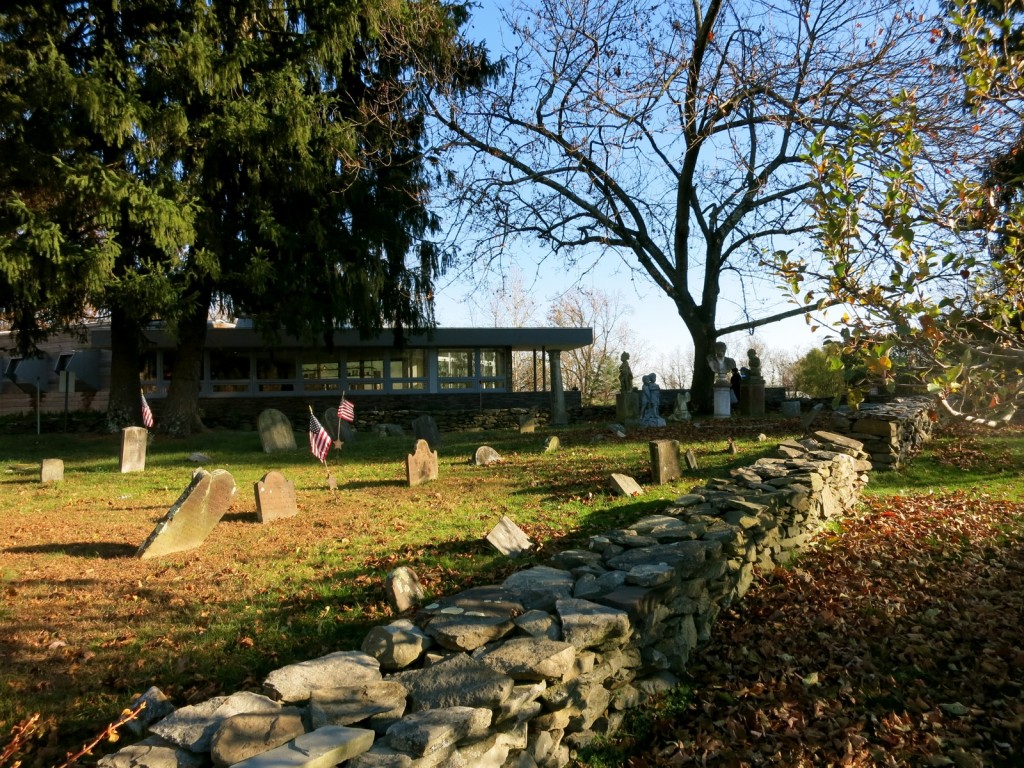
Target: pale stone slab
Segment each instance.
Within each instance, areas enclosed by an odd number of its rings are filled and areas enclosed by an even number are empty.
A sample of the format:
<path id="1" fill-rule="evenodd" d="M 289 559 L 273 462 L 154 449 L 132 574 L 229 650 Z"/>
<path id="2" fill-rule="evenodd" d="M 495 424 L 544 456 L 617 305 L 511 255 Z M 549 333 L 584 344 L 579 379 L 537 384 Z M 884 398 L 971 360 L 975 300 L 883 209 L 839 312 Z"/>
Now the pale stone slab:
<path id="1" fill-rule="evenodd" d="M 391 678 L 403 684 L 409 692 L 409 710 L 418 711 L 455 706 L 480 707 L 494 708 L 500 706 L 510 695 L 514 686 L 513 679 L 464 654 L 460 652 L 422 669 L 410 670 L 395 673 Z"/>
<path id="2" fill-rule="evenodd" d="M 479 739 L 485 736 L 493 715 L 489 709 L 455 706 L 413 713 L 391 726 L 387 731 L 386 740 L 389 747 L 419 757 L 427 756 L 438 751 L 456 746 L 461 741 L 467 739 Z"/>
<path id="3" fill-rule="evenodd" d="M 287 416 L 278 409 L 266 409 L 259 414 L 257 421 L 257 426 L 263 451 L 268 454 L 287 451 L 295 451 L 297 447 L 293 427 Z"/>
<path id="4" fill-rule="evenodd" d="M 389 572 L 384 585 L 385 592 L 388 602 L 397 613 L 403 613 L 420 604 L 425 596 L 425 592 L 415 571 L 407 566 L 400 566 Z"/>
<path id="5" fill-rule="evenodd" d="M 344 726 L 327 726 L 298 737 L 292 742 L 235 764 L 240 768 L 332 768 L 338 764 L 362 754 L 372 747 L 375 735 L 372 730 L 351 728 Z"/>
<path id="6" fill-rule="evenodd" d="M 170 745 L 158 737 L 153 736 L 135 744 L 124 747 L 116 752 L 100 759 L 97 764 L 98 768 L 203 768 L 209 764 L 205 756 L 196 754 L 188 750 Z"/>
<path id="7" fill-rule="evenodd" d="M 685 459 L 687 466 L 690 471 L 697 471 L 699 467 L 696 455 L 692 449 L 688 449 L 685 454 Z"/>
<path id="8" fill-rule="evenodd" d="M 136 556 L 143 560 L 200 547 L 229 508 L 236 492 L 235 481 L 228 471 L 219 469 L 211 473 L 201 469 L 195 472 L 189 485 L 139 549 Z"/>
<path id="9" fill-rule="evenodd" d="M 545 442 L 545 453 L 552 453 L 557 451 L 560 449 L 561 445 L 559 437 L 555 435 L 550 435 Z"/>
<path id="10" fill-rule="evenodd" d="M 535 567 L 514 573 L 505 579 L 502 586 L 516 595 L 525 609 L 552 610 L 557 599 L 571 597 L 576 580 L 571 573 L 547 566 L 535 566 Z"/>
<path id="11" fill-rule="evenodd" d="M 515 557 L 529 550 L 534 545 L 523 531 L 509 518 L 503 515 L 498 522 L 485 537 L 492 546 L 504 555 Z"/>
<path id="12" fill-rule="evenodd" d="M 378 661 L 372 657 L 359 651 L 341 651 L 313 659 L 293 664 L 271 672 L 264 681 L 263 687 L 267 695 L 278 701 L 289 703 L 306 701 L 314 689 L 337 687 L 364 682 L 376 682 L 381 680 Z"/>
<path id="13" fill-rule="evenodd" d="M 270 471 L 254 484 L 257 518 L 260 523 L 269 523 L 275 520 L 292 517 L 297 514 L 297 504 L 295 488 L 293 482 L 284 477 L 282 473 L 275 471 Z"/>
<path id="14" fill-rule="evenodd" d="M 430 481 L 437 480 L 438 476 L 438 456 L 436 451 L 432 451 L 426 440 L 420 439 L 416 442 L 414 453 L 408 455 L 406 459 L 407 479 L 409 487 L 414 487 Z"/>
<path id="15" fill-rule="evenodd" d="M 194 752 L 206 752 L 210 750 L 213 737 L 220 726 L 228 717 L 245 712 L 274 712 L 280 710 L 280 705 L 266 697 L 248 692 L 240 692 L 229 697 L 225 696 L 214 697 L 198 704 L 179 708 L 168 716 L 151 726 L 150 731 L 171 743 Z"/>
<path id="16" fill-rule="evenodd" d="M 42 460 L 40 472 L 40 483 L 45 484 L 64 481 L 64 464 L 63 459 L 51 458 Z"/>
<path id="17" fill-rule="evenodd" d="M 532 637 L 522 637 L 509 640 L 481 654 L 478 658 L 490 667 L 519 681 L 561 680 L 572 670 L 576 657 L 576 648 L 571 643 Z"/>
<path id="18" fill-rule="evenodd" d="M 619 473 L 612 473 L 611 478 L 613 484 L 620 495 L 630 497 L 643 495 L 643 488 L 630 476 Z"/>
<path id="19" fill-rule="evenodd" d="M 287 743 L 305 732 L 301 710 L 296 707 L 286 707 L 273 712 L 242 713 L 226 718 L 221 724 L 212 738 L 211 747 L 211 758 L 216 766 L 224 768 Z"/>
<path id="20" fill-rule="evenodd" d="M 401 717 L 405 711 L 407 691 L 401 683 L 391 680 L 371 682 L 334 688 L 314 689 L 310 695 L 309 706 L 309 714 L 312 727 L 316 729 L 329 725 L 352 725 L 377 716 L 383 716 L 393 721 Z"/>
<path id="21" fill-rule="evenodd" d="M 175 705 L 159 688 L 152 686 L 141 694 L 131 700 L 129 704 L 129 709 L 135 709 L 143 705 L 136 718 L 127 722 L 124 727 L 125 730 L 137 736 L 141 736 L 151 724 L 173 713 L 176 709 Z"/>
<path id="22" fill-rule="evenodd" d="M 146 455 L 149 431 L 142 427 L 133 427 L 122 428 L 119 459 L 120 473 L 127 473 L 144 471 L 146 462 Z"/>
<path id="23" fill-rule="evenodd" d="M 563 635 L 565 640 L 580 649 L 602 646 L 608 644 L 622 645 L 628 640 L 632 633 L 628 615 L 623 611 L 580 599 L 565 599 L 556 601 L 556 609 L 562 622 Z"/>

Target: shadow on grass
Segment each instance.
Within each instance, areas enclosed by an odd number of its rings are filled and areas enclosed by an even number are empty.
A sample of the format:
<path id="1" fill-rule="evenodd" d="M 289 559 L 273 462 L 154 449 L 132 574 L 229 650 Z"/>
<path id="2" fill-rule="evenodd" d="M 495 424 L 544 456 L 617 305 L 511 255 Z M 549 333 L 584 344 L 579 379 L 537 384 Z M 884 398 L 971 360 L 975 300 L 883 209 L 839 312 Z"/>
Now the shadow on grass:
<path id="1" fill-rule="evenodd" d="M 2 551 L 11 554 L 30 554 L 34 553 L 51 554 L 63 554 L 74 557 L 97 559 L 116 559 L 133 557 L 138 550 L 137 546 L 127 544 L 107 542 L 72 542 L 10 547 Z"/>

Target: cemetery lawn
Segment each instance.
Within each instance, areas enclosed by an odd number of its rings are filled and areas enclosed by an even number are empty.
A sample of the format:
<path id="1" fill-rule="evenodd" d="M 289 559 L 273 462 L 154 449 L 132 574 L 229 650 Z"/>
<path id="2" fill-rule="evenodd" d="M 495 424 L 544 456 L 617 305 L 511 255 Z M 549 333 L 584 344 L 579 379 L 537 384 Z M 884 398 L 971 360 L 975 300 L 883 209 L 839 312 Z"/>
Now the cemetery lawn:
<path id="1" fill-rule="evenodd" d="M 54 766 L 119 715 L 134 695 L 155 684 L 179 706 L 242 689 L 259 690 L 265 674 L 279 666 L 358 646 L 369 626 L 392 619 L 382 588 L 385 575 L 397 565 L 413 566 L 430 594 L 449 594 L 470 585 L 500 582 L 511 571 L 573 544 L 573 538 L 630 523 L 700 483 L 772 452 L 777 441 L 796 434 L 795 420 L 673 426 L 663 430 L 636 430 L 620 440 L 599 423 L 558 429 L 562 449 L 544 453 L 545 433 L 522 435 L 512 432 L 446 433 L 439 449 L 439 481 L 409 489 L 405 481 L 405 459 L 414 439 L 365 435 L 327 458 L 340 487 L 330 492 L 324 469 L 305 448 L 306 434 L 297 434 L 298 451 L 266 456 L 255 432 L 211 432 L 182 441 L 155 436 L 144 473 L 118 473 L 118 435 L 8 435 L 0 439 L 0 733 L 0 752 L 13 726 L 37 712 L 41 722 L 23 758 L 25 766 Z M 197 450 L 207 455 L 206 470 L 227 469 L 239 488 L 231 508 L 200 549 L 151 560 L 137 560 L 135 551 L 186 487 L 196 466 L 188 457 Z M 264 526 L 256 521 L 253 484 L 270 470 L 279 470 L 296 485 L 299 515 Z M 651 487 L 648 440 L 674 437 L 697 454 L 701 469 L 670 485 Z M 504 514 L 514 520 L 540 548 L 535 555 L 514 560 L 499 555 L 482 539 Z M 613 471 L 631 475 L 647 490 L 641 497 L 616 496 L 609 478 Z M 38 469 L 43 458 L 62 458 L 66 468 L 63 482 L 40 486 Z M 506 459 L 502 464 L 478 468 L 469 461 L 478 445 L 492 445 Z M 726 438 L 734 436 L 739 454 L 728 453 Z M 115 751 L 119 745 L 104 743 L 96 753 Z M 772 440 L 756 441 L 762 431 Z"/>

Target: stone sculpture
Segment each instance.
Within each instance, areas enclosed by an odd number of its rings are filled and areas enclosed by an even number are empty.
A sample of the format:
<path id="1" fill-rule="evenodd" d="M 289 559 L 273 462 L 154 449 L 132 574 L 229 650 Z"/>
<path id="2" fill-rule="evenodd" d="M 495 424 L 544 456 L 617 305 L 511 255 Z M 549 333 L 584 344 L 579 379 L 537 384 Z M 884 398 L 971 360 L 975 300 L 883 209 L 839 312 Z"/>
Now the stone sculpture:
<path id="1" fill-rule="evenodd" d="M 748 362 L 749 378 L 761 378 L 761 362 L 756 350 L 752 348 L 747 352 Z"/>
<path id="2" fill-rule="evenodd" d="M 650 373 L 642 377 L 643 385 L 640 397 L 640 425 L 650 427 L 665 427 L 667 422 L 659 416 L 660 398 L 660 388 L 656 381 L 656 374 Z"/>
<path id="3" fill-rule="evenodd" d="M 621 363 L 619 369 L 620 392 L 625 393 L 630 392 L 634 389 L 633 380 L 634 377 L 629 362 L 630 354 L 624 351 L 621 356 Z"/>
<path id="4" fill-rule="evenodd" d="M 732 371 L 736 366 L 734 359 L 726 356 L 726 344 L 720 341 L 715 343 L 714 348 L 714 352 L 707 356 L 707 361 L 711 369 L 716 375 L 715 385 L 719 386 L 723 385 L 728 386 L 730 382 L 730 376 Z"/>

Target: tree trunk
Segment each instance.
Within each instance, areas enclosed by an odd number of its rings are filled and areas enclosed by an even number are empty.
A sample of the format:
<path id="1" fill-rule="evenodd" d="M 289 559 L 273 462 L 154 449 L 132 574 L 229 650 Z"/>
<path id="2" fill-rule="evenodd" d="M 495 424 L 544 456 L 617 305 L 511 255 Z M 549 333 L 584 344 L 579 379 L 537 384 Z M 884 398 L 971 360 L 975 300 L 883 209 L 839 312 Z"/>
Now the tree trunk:
<path id="1" fill-rule="evenodd" d="M 107 413 L 107 430 L 113 433 L 119 432 L 124 427 L 142 425 L 141 410 L 140 381 L 141 355 L 140 350 L 141 330 L 137 322 L 123 308 L 113 308 L 111 312 L 111 359 L 110 390 Z"/>
<path id="2" fill-rule="evenodd" d="M 698 413 L 707 414 L 713 413 L 713 390 L 714 374 L 707 362 L 708 355 L 713 353 L 716 338 L 713 330 L 702 333 L 691 333 L 694 344 L 694 357 L 693 376 L 691 386 L 691 403 Z"/>
<path id="3" fill-rule="evenodd" d="M 177 331 L 177 345 L 173 372 L 169 387 L 160 429 L 173 437 L 183 437 L 205 429 L 200 416 L 198 401 L 207 326 L 209 296 L 205 296 L 206 301 L 199 299 L 190 314 L 181 318 Z"/>

